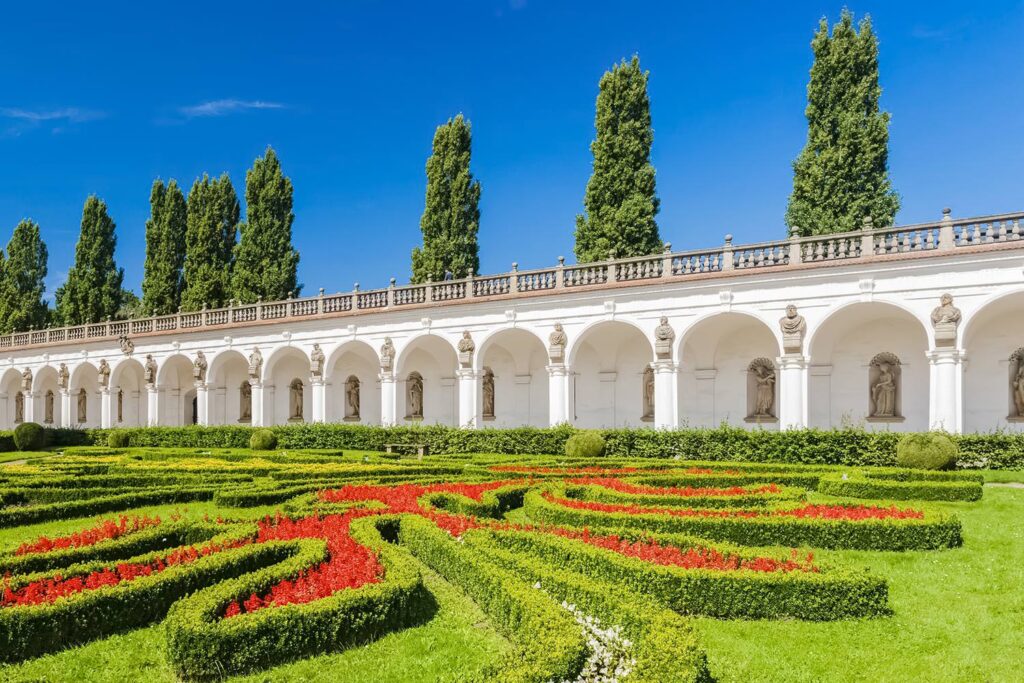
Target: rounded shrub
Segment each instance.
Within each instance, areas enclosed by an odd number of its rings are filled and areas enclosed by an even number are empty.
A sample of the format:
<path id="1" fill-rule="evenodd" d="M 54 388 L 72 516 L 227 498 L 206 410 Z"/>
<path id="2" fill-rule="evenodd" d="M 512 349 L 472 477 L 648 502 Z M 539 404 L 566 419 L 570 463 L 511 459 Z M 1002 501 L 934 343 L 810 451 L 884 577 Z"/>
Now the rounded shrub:
<path id="1" fill-rule="evenodd" d="M 125 448 L 130 446 L 130 437 L 127 431 L 114 429 L 110 432 L 107 438 L 107 446 L 113 448 Z"/>
<path id="2" fill-rule="evenodd" d="M 34 451 L 39 450 L 43 447 L 45 434 L 43 427 L 37 423 L 33 422 L 25 422 L 18 425 L 14 431 L 14 439 L 15 447 L 20 451 Z"/>
<path id="3" fill-rule="evenodd" d="M 896 451 L 898 465 L 904 467 L 918 469 L 935 470 L 950 469 L 954 467 L 958 456 L 958 447 L 949 437 L 943 434 L 932 432 L 910 433 L 905 435 L 898 441 Z"/>
<path id="4" fill-rule="evenodd" d="M 249 443 L 250 449 L 259 451 L 266 450 L 271 450 L 277 447 L 277 437 L 274 432 L 268 429 L 258 429 L 251 435 Z"/>
<path id="5" fill-rule="evenodd" d="M 565 455 L 569 457 L 580 458 L 591 458 L 598 457 L 604 454 L 606 446 L 605 440 L 599 432 L 593 431 L 582 431 L 572 436 L 566 441 L 565 448 Z"/>

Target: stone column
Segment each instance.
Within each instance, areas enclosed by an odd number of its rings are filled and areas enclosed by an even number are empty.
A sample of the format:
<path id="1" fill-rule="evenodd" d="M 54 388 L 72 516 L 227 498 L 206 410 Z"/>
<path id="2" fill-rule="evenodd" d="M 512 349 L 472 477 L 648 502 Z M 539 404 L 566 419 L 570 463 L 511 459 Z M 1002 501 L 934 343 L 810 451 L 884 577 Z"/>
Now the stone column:
<path id="1" fill-rule="evenodd" d="M 391 426 L 397 424 L 397 401 L 396 380 L 392 372 L 382 372 L 379 376 L 381 391 L 381 424 L 384 426 Z"/>
<path id="2" fill-rule="evenodd" d="M 111 404 L 112 393 L 109 387 L 101 387 L 100 392 L 100 407 L 101 419 L 100 423 L 102 428 L 107 429 L 113 427 L 113 415 L 116 409 Z"/>
<path id="3" fill-rule="evenodd" d="M 326 422 L 326 392 L 324 379 L 321 377 L 311 377 L 312 409 L 312 422 L 317 423 L 321 423 Z"/>
<path id="4" fill-rule="evenodd" d="M 160 406 L 159 395 L 159 389 L 154 385 L 147 385 L 147 426 L 158 426 L 160 422 L 159 410 Z"/>
<path id="5" fill-rule="evenodd" d="M 458 369 L 456 373 L 458 384 L 458 427 L 476 429 L 479 423 L 478 416 L 478 395 L 479 383 L 477 375 L 470 369 Z"/>
<path id="6" fill-rule="evenodd" d="M 808 359 L 801 355 L 786 355 L 776 359 L 779 370 L 779 403 L 778 410 L 779 426 L 781 430 L 806 428 L 808 424 L 807 397 L 807 375 Z"/>
<path id="7" fill-rule="evenodd" d="M 251 391 L 251 425 L 254 427 L 261 427 L 265 426 L 264 406 L 264 387 L 262 382 L 254 381 L 250 379 Z"/>
<path id="8" fill-rule="evenodd" d="M 547 366 L 549 377 L 549 426 L 554 426 L 563 423 L 571 423 L 569 400 L 570 393 L 569 388 L 570 375 L 569 368 L 562 364 L 555 364 Z"/>
<path id="9" fill-rule="evenodd" d="M 930 429 L 946 431 L 952 433 L 962 433 L 962 385 L 961 378 L 963 357 L 957 349 L 936 349 L 928 353 L 930 372 L 931 386 L 929 425 Z"/>
<path id="10" fill-rule="evenodd" d="M 60 389 L 59 392 L 61 405 L 60 416 L 60 426 L 63 428 L 72 428 L 71 397 L 70 389 Z"/>
<path id="11" fill-rule="evenodd" d="M 35 402 L 35 393 L 27 390 L 24 394 L 24 422 L 34 422 Z"/>
<path id="12" fill-rule="evenodd" d="M 654 419 L 654 427 L 660 429 L 678 429 L 678 395 L 677 366 L 669 360 L 657 360 L 653 365 L 655 388 Z"/>
<path id="13" fill-rule="evenodd" d="M 196 396 L 196 425 L 209 426 L 210 422 L 209 391 L 206 382 L 195 382 Z"/>

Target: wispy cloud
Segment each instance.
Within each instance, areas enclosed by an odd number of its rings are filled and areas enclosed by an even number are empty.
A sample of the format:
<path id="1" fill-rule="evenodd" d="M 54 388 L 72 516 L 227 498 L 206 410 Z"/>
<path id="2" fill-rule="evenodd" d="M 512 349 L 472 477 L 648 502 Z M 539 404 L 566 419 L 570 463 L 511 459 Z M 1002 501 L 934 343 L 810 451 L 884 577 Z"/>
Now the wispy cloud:
<path id="1" fill-rule="evenodd" d="M 196 105 L 181 107 L 177 111 L 187 118 L 212 117 L 224 116 L 230 114 L 254 110 L 260 110 L 283 109 L 287 106 L 281 103 L 259 100 L 220 99 L 204 102 Z"/>
<path id="2" fill-rule="evenodd" d="M 0 107 L 0 118 L 9 120 L 12 124 L 4 131 L 8 135 L 19 135 L 24 131 L 46 125 L 52 127 L 52 132 L 58 133 L 63 131 L 70 125 L 91 121 L 103 118 L 107 115 L 103 112 L 73 107 L 54 109 L 36 110 L 14 107 Z"/>

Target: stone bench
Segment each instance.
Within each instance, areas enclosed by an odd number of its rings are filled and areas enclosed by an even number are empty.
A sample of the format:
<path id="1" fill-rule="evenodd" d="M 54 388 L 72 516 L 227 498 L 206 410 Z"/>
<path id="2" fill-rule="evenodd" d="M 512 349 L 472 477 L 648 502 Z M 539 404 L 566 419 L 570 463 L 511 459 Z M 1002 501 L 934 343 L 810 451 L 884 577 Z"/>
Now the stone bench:
<path id="1" fill-rule="evenodd" d="M 427 454 L 429 449 L 427 444 L 407 443 L 391 443 L 387 444 L 384 444 L 385 452 L 391 454 L 398 452 L 397 449 L 406 449 L 415 450 L 417 455 L 420 460 Z"/>

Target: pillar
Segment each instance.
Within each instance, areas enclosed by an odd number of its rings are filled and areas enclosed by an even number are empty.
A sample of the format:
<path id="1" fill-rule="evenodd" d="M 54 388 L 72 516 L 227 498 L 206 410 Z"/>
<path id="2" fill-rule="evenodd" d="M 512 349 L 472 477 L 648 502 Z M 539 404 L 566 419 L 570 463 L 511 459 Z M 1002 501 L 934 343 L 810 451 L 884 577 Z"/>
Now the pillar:
<path id="1" fill-rule="evenodd" d="M 207 384 L 204 382 L 195 382 L 196 396 L 196 425 L 209 426 L 210 422 L 209 395 Z"/>
<path id="2" fill-rule="evenodd" d="M 569 370 L 563 363 L 546 366 L 549 376 L 549 426 L 555 426 L 559 424 L 571 422 L 569 407 L 569 383 L 570 375 Z"/>
<path id="3" fill-rule="evenodd" d="M 321 377 L 311 377 L 312 409 L 312 422 L 317 423 L 321 423 L 326 422 L 326 392 L 324 379 Z"/>
<path id="4" fill-rule="evenodd" d="M 808 423 L 807 396 L 807 372 L 808 362 L 806 357 L 801 355 L 786 355 L 776 359 L 779 367 L 779 407 L 778 412 L 780 430 L 807 428 Z"/>
<path id="5" fill-rule="evenodd" d="M 61 406 L 60 423 L 62 428 L 70 429 L 72 426 L 71 399 L 70 389 L 64 388 L 59 390 Z"/>
<path id="6" fill-rule="evenodd" d="M 653 365 L 655 388 L 654 415 L 654 427 L 660 429 L 678 429 L 678 392 L 677 367 L 671 360 L 657 360 Z"/>
<path id="7" fill-rule="evenodd" d="M 159 390 L 155 385 L 151 384 L 146 386 L 147 396 L 147 426 L 156 426 L 160 424 L 159 415 Z"/>
<path id="8" fill-rule="evenodd" d="M 35 422 L 35 417 L 34 413 L 35 411 L 35 393 L 31 391 L 23 391 L 24 401 L 24 422 Z"/>
<path id="9" fill-rule="evenodd" d="M 477 374 L 471 369 L 459 369 L 456 373 L 458 385 L 458 427 L 474 429 L 478 427 L 478 393 L 479 383 Z"/>
<path id="10" fill-rule="evenodd" d="M 942 430 L 952 433 L 962 433 L 962 407 L 962 355 L 957 349 L 936 349 L 927 354 L 930 367 L 930 401 L 929 429 Z"/>
<path id="11" fill-rule="evenodd" d="M 265 426 L 264 403 L 264 386 L 261 382 L 250 379 L 251 391 L 251 408 L 252 418 L 251 423 L 253 427 L 261 427 Z"/>
<path id="12" fill-rule="evenodd" d="M 381 391 L 381 424 L 384 426 L 391 426 L 397 424 L 397 401 L 396 380 L 392 372 L 382 372 L 379 376 Z"/>
<path id="13" fill-rule="evenodd" d="M 100 388 L 100 409 L 101 419 L 100 423 L 102 428 L 107 429 L 113 427 L 113 416 L 115 409 L 111 403 L 112 393 L 108 385 Z"/>

